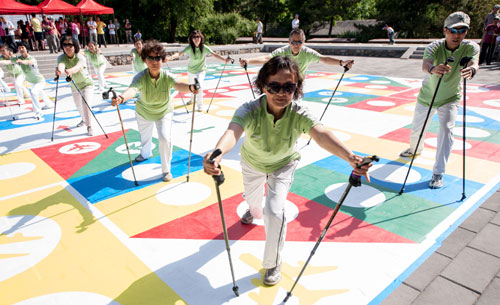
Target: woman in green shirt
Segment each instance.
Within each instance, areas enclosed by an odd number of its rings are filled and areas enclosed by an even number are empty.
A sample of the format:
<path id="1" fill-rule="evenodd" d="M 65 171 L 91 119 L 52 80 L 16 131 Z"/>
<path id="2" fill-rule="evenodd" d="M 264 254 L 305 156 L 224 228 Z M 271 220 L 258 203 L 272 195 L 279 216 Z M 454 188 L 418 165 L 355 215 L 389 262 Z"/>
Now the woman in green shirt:
<path id="1" fill-rule="evenodd" d="M 193 95 L 188 103 L 189 106 L 196 97 L 197 108 L 199 112 L 203 110 L 203 85 L 206 72 L 206 56 L 211 54 L 216 58 L 227 63 L 232 59 L 228 58 L 225 58 L 215 53 L 207 46 L 205 46 L 205 39 L 203 34 L 198 30 L 193 30 L 188 37 L 189 45 L 184 50 L 169 57 L 168 60 L 172 60 L 180 57 L 184 54 L 189 55 L 188 74 L 188 80 L 189 84 L 195 84 L 195 78 L 198 79 L 200 85 L 199 94 Z"/>
<path id="2" fill-rule="evenodd" d="M 83 54 L 79 53 L 80 49 L 78 41 L 70 35 L 65 35 L 61 40 L 61 47 L 63 50 L 63 54 L 59 56 L 57 60 L 56 75 L 59 76 L 64 72 L 68 76 L 72 77 L 72 82 L 70 82 L 70 86 L 72 89 L 73 100 L 81 116 L 83 121 L 78 124 L 77 127 L 83 126 L 85 124 L 87 127 L 87 132 L 90 137 L 94 134 L 91 125 L 91 113 L 90 108 L 92 104 L 93 96 L 94 92 L 93 87 L 93 82 L 88 73 L 86 57 Z M 75 83 L 81 93 L 81 95 L 75 86 Z M 85 100 L 82 99 L 82 95 Z"/>
<path id="3" fill-rule="evenodd" d="M 143 47 L 143 43 L 141 39 L 134 41 L 134 46 L 136 47 L 132 49 L 130 53 L 132 58 L 133 68 L 134 73 L 136 74 L 142 71 L 147 68 L 147 66 L 143 59 L 141 55 Z"/>
<path id="4" fill-rule="evenodd" d="M 19 105 L 25 103 L 24 96 L 24 83 L 25 79 L 20 67 L 15 61 L 16 60 L 13 54 L 12 50 L 5 45 L 0 45 L 0 65 L 4 66 L 9 73 L 14 79 L 14 85 Z M 11 90 L 6 90 L 8 93 Z"/>
<path id="5" fill-rule="evenodd" d="M 171 172 L 170 167 L 172 152 L 171 133 L 171 129 L 173 114 L 173 107 L 170 98 L 170 91 L 174 89 L 180 92 L 186 92 L 190 91 L 195 94 L 198 92 L 193 85 L 177 82 L 171 73 L 161 70 L 161 65 L 166 56 L 166 52 L 162 45 L 156 40 L 151 40 L 146 42 L 142 50 L 141 55 L 147 66 L 145 70 L 136 74 L 133 79 L 131 85 L 122 94 L 117 97 L 112 99 L 112 105 L 115 106 L 135 97 L 138 92 L 142 92 L 136 102 L 136 117 L 141 140 L 141 154 L 135 158 L 136 163 L 144 161 L 152 156 L 152 135 L 154 126 L 156 125 L 159 141 L 159 148 L 161 160 L 162 172 L 162 177 L 163 181 L 168 182 L 173 178 Z"/>
<path id="6" fill-rule="evenodd" d="M 295 144 L 302 133 L 307 133 L 324 149 L 350 163 L 356 175 L 368 177 L 368 166 L 357 169 L 356 164 L 362 162 L 363 158 L 354 154 L 326 128 L 312 116 L 299 100 L 302 95 L 303 78 L 297 64 L 288 57 L 276 56 L 269 60 L 260 70 L 254 85 L 262 95 L 253 101 L 245 103 L 237 109 L 228 128 L 218 142 L 214 150 L 220 149 L 223 153 L 214 159 L 214 164 L 209 161 L 211 153 L 206 155 L 203 162 L 205 174 L 220 175 L 219 165 L 222 156 L 234 147 L 244 131 L 246 135 L 240 150 L 245 199 L 250 207 L 240 220 L 244 224 L 251 224 L 254 218 L 264 218 L 266 237 L 263 262 L 263 266 L 266 270 L 263 282 L 267 285 L 275 285 L 280 281 L 281 251 L 283 247 L 286 234 L 285 203 L 300 156 Z M 267 183 L 267 193 L 263 210 L 262 205 Z"/>
<path id="7" fill-rule="evenodd" d="M 99 87 L 99 91 L 104 91 L 107 84 L 104 76 L 104 72 L 107 66 L 107 61 L 106 59 L 94 42 L 90 41 L 88 44 L 88 49 L 85 50 L 84 53 L 86 55 L 97 74 L 98 78 Z"/>

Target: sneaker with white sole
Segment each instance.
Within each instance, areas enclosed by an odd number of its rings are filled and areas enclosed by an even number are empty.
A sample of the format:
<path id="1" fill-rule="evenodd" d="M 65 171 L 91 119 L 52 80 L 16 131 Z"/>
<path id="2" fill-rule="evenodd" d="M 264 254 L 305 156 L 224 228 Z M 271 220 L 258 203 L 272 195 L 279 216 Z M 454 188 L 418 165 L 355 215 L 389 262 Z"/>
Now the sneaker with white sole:
<path id="1" fill-rule="evenodd" d="M 136 162 L 142 162 L 148 159 L 146 157 L 145 159 L 142 155 L 138 155 L 135 159 Z"/>
<path id="2" fill-rule="evenodd" d="M 163 175 L 162 179 L 164 182 L 168 182 L 172 180 L 173 178 L 172 174 L 169 172 L 167 173 L 163 173 Z"/>
<path id="3" fill-rule="evenodd" d="M 81 127 L 85 125 L 85 123 L 83 120 L 79 122 L 76 126 L 77 127 Z"/>
<path id="4" fill-rule="evenodd" d="M 263 281 L 265 285 L 271 286 L 275 285 L 280 282 L 281 278 L 281 274 L 280 269 L 281 265 L 279 265 L 273 268 L 267 269 Z"/>
<path id="5" fill-rule="evenodd" d="M 93 136 L 94 134 L 92 129 L 89 125 L 87 129 L 88 136 Z"/>
<path id="6" fill-rule="evenodd" d="M 407 149 L 403 151 L 398 155 L 401 157 L 412 157 L 414 152 L 414 149 L 410 148 Z M 420 155 L 419 151 L 418 153 L 417 151 L 416 156 Z"/>
<path id="7" fill-rule="evenodd" d="M 247 210 L 243 216 L 241 218 L 241 223 L 246 224 L 252 224 L 254 218 L 251 213 L 250 210 Z"/>
<path id="8" fill-rule="evenodd" d="M 443 179 L 442 181 L 443 175 L 439 174 L 433 174 L 432 178 L 429 184 L 429 187 L 432 189 L 438 189 L 443 187 Z"/>

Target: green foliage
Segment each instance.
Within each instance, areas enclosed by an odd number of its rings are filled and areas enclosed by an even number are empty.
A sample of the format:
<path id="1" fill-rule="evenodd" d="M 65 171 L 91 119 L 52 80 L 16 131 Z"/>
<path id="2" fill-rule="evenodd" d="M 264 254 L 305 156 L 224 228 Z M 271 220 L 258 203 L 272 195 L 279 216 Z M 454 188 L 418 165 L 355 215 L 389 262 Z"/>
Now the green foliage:
<path id="1" fill-rule="evenodd" d="M 236 13 L 213 13 L 215 14 L 210 14 L 201 19 L 196 24 L 203 34 L 204 34 L 206 41 L 212 44 L 233 44 L 239 36 L 251 36 L 256 29 L 256 23 L 247 19 Z"/>
<path id="2" fill-rule="evenodd" d="M 343 38 L 355 38 L 355 42 L 361 43 L 365 43 L 372 39 L 381 38 L 386 38 L 387 36 L 386 31 L 380 29 L 384 26 L 380 24 L 367 26 L 365 25 L 356 24 L 356 28 L 358 28 L 360 32 L 346 32 L 341 35 L 338 35 L 338 37 Z"/>

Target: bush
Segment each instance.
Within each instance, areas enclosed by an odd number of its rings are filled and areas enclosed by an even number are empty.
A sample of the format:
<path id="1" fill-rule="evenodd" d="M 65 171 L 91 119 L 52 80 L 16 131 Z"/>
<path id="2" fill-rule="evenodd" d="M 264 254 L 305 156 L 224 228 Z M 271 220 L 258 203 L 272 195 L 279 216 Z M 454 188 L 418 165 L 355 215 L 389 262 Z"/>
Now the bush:
<path id="1" fill-rule="evenodd" d="M 355 26 L 360 30 L 357 32 L 346 32 L 338 36 L 342 38 L 355 38 L 355 41 L 361 43 L 365 43 L 372 39 L 381 38 L 387 38 L 386 30 L 382 30 L 383 24 L 373 25 L 368 26 L 364 25 L 356 24 Z"/>
<path id="2" fill-rule="evenodd" d="M 236 13 L 226 13 L 222 14 L 216 13 L 208 16 L 200 20 L 199 28 L 204 35 L 207 42 L 214 44 L 231 44 L 235 42 L 238 37 L 245 36 L 252 36 L 256 26 L 255 22 L 249 20 Z"/>

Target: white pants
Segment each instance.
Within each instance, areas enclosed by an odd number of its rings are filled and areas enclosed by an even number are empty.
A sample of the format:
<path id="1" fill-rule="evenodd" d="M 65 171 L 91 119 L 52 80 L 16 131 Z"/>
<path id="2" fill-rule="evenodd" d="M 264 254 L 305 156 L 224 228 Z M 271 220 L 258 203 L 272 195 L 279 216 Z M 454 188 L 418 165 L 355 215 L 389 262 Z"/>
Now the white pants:
<path id="1" fill-rule="evenodd" d="M 104 64 L 97 68 L 94 67 L 94 71 L 95 70 L 98 77 L 99 89 L 101 92 L 105 90 L 105 87 L 107 87 L 107 83 L 104 76 L 104 72 L 107 66 L 105 65 L 107 64 Z"/>
<path id="2" fill-rule="evenodd" d="M 195 74 L 191 73 L 188 72 L 188 83 L 191 84 L 195 84 L 195 80 L 193 79 L 197 78 L 200 85 L 199 93 L 194 96 L 196 97 L 192 98 L 194 97 L 190 98 L 193 100 L 195 98 L 196 98 L 197 109 L 201 110 L 203 105 L 203 88 L 204 80 L 206 73 L 206 71 L 202 71 L 200 72 Z"/>
<path id="3" fill-rule="evenodd" d="M 32 100 L 33 110 L 36 114 L 41 114 L 41 106 L 39 102 L 39 95 L 40 95 L 47 106 L 52 107 L 53 107 L 53 103 L 43 89 L 45 86 L 45 82 L 43 81 L 44 82 L 39 82 L 35 84 L 32 84 L 32 86 L 30 90 L 29 89 Z"/>
<path id="4" fill-rule="evenodd" d="M 3 79 L 4 74 L 3 70 L 0 69 L 0 84 L 3 88 L 6 93 L 9 93 L 10 91 L 10 89 Z"/>
<path id="5" fill-rule="evenodd" d="M 256 170 L 242 160 L 241 163 L 245 195 L 245 200 L 249 205 L 250 211 L 254 217 L 259 218 L 262 216 L 262 205 L 265 189 L 265 184 L 267 181 L 267 193 L 265 199 L 265 205 L 263 214 L 266 238 L 263 262 L 263 268 L 268 269 L 273 268 L 281 263 L 281 252 L 285 242 L 287 224 L 285 216 L 284 208 L 287 196 L 293 181 L 294 173 L 299 161 L 298 160 L 292 161 L 275 172 L 268 174 Z"/>
<path id="6" fill-rule="evenodd" d="M 428 120 L 416 153 L 421 153 L 424 147 L 425 129 L 426 131 L 429 126 L 436 111 L 439 119 L 439 129 L 437 141 L 437 147 L 434 167 L 433 168 L 433 174 L 444 174 L 446 165 L 453 145 L 453 129 L 455 125 L 456 116 L 458 111 L 458 102 L 452 102 L 436 108 L 434 106 L 430 111 Z M 410 139 L 410 147 L 412 151 L 415 151 L 419 136 L 422 131 L 423 126 L 429 107 L 417 103 L 415 108 Z"/>
<path id="7" fill-rule="evenodd" d="M 91 127 L 91 111 L 89 107 L 92 107 L 93 91 L 93 86 L 87 86 L 82 89 L 80 87 L 80 91 L 85 99 L 84 102 L 80 94 L 77 90 L 72 88 L 72 94 L 75 105 L 86 126 Z M 85 101 L 87 102 L 88 108 L 85 102 Z"/>
<path id="8" fill-rule="evenodd" d="M 14 86 L 15 88 L 18 101 L 20 104 L 24 104 L 25 103 L 24 94 L 24 83 L 25 79 L 23 74 L 21 74 L 17 76 L 14 81 Z"/>
<path id="9" fill-rule="evenodd" d="M 173 148 L 171 140 L 171 128 L 173 116 L 173 112 L 169 112 L 162 118 L 156 121 L 151 121 L 147 120 L 137 113 L 136 114 L 137 121 L 141 142 L 141 154 L 145 159 L 152 157 L 152 142 L 153 126 L 156 125 L 159 142 L 159 151 L 161 159 L 162 173 L 169 173 L 171 169 L 172 149 Z"/>

